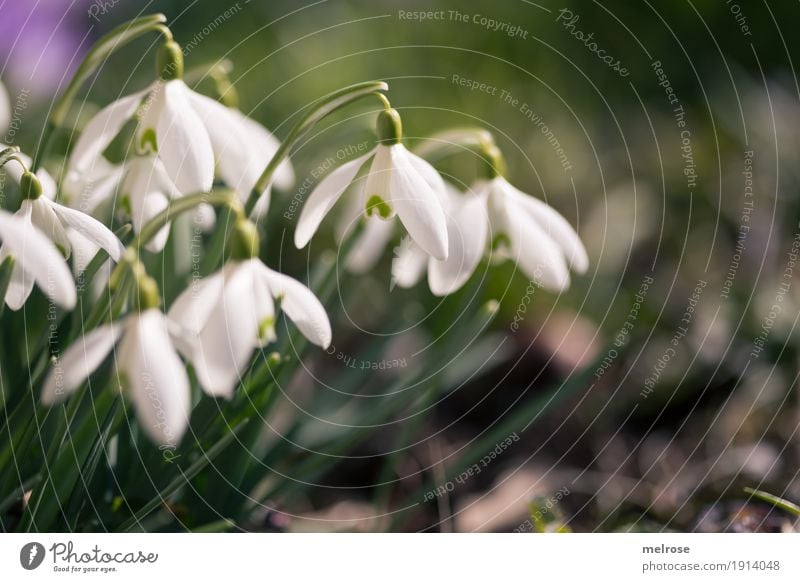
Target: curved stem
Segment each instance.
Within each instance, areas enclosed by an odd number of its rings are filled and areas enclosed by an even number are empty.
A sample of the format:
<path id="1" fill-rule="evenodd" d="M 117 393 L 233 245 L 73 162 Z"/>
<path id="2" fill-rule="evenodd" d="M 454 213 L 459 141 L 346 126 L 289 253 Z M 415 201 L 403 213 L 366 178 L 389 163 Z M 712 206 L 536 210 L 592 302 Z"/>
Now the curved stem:
<path id="1" fill-rule="evenodd" d="M 333 92 L 323 97 L 313 104 L 309 110 L 292 128 L 287 137 L 281 144 L 278 149 L 257 181 L 247 200 L 245 207 L 245 213 L 249 216 L 262 193 L 270 185 L 274 173 L 278 167 L 288 156 L 291 150 L 305 132 L 328 115 L 346 105 L 366 96 L 374 96 L 377 92 L 388 90 L 388 86 L 385 82 L 377 81 L 370 81 L 352 85 Z"/>
<path id="2" fill-rule="evenodd" d="M 33 160 L 31 171 L 35 172 L 40 166 L 42 160 L 51 147 L 54 133 L 63 123 L 81 86 L 112 53 L 142 35 L 152 31 L 157 31 L 162 34 L 172 36 L 168 28 L 164 24 L 167 18 L 162 14 L 153 14 L 130 21 L 115 28 L 99 39 L 80 64 L 68 86 L 52 107 Z"/>
<path id="3" fill-rule="evenodd" d="M 233 207 L 241 207 L 235 192 L 231 190 L 219 190 L 211 193 L 197 193 L 172 200 L 168 207 L 145 224 L 139 233 L 131 242 L 128 248 L 133 249 L 138 253 L 139 249 L 150 241 L 158 232 L 178 215 L 205 203 L 216 206 L 225 205 Z"/>

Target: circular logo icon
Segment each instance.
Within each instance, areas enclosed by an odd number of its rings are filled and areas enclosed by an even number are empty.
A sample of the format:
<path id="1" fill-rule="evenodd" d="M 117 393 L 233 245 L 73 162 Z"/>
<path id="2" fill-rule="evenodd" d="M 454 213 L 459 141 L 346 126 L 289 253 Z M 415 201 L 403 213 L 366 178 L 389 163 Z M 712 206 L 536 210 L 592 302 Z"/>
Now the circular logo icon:
<path id="1" fill-rule="evenodd" d="M 40 566 L 45 557 L 45 549 L 43 545 L 37 542 L 30 542 L 23 546 L 20 552 L 20 562 L 23 568 L 27 570 L 33 570 Z"/>

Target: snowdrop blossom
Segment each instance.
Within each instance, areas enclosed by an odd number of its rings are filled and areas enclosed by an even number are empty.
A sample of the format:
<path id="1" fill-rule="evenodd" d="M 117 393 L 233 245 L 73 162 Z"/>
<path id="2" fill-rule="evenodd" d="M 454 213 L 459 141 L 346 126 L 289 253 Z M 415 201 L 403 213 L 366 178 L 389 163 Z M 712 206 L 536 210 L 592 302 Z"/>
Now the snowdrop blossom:
<path id="1" fill-rule="evenodd" d="M 392 264 L 392 278 L 394 283 L 401 287 L 410 287 L 416 284 L 427 269 L 428 282 L 433 295 L 444 296 L 455 292 L 470 278 L 480 261 L 486 248 L 487 232 L 489 228 L 485 194 L 478 195 L 472 191 L 462 193 L 452 186 L 446 183 L 445 192 L 449 248 L 448 257 L 444 262 L 431 257 L 409 238 L 404 238 L 399 248 L 395 250 L 395 257 Z"/>
<path id="2" fill-rule="evenodd" d="M 309 341 L 326 349 L 330 345 L 332 333 L 325 309 L 309 288 L 294 279 L 272 270 L 262 263 L 253 253 L 258 247 L 255 226 L 247 221 L 235 225 L 234 236 L 239 236 L 244 242 L 232 242 L 233 256 L 220 271 L 187 288 L 175 301 L 168 313 L 170 319 L 192 339 L 183 344 L 182 354 L 193 364 L 200 383 L 209 395 L 231 397 L 234 388 L 254 350 L 275 340 L 275 300 L 279 301 L 280 307 Z"/>
<path id="3" fill-rule="evenodd" d="M 144 90 L 119 99 L 102 109 L 85 127 L 70 155 L 68 181 L 79 186 L 97 182 L 100 191 L 92 198 L 108 196 L 110 191 L 102 187 L 117 168 L 111 168 L 101 155 L 129 119 L 137 117 L 135 137 L 137 152 L 156 154 L 167 176 L 180 195 L 209 191 L 213 184 L 215 167 L 226 184 L 247 196 L 279 145 L 277 139 L 263 127 L 240 112 L 192 90 L 182 81 L 182 55 L 177 44 L 171 41 L 162 46 L 162 54 L 167 54 L 161 66 L 161 78 Z M 289 161 L 285 161 L 276 172 L 275 182 L 282 187 L 289 187 L 295 178 Z M 258 210 L 265 213 L 268 204 L 269 185 L 262 194 Z"/>
<path id="4" fill-rule="evenodd" d="M 68 260 L 74 247 L 77 251 L 76 263 L 86 264 L 91 258 L 83 255 L 90 246 L 75 239 L 84 239 L 89 243 L 106 251 L 112 260 L 118 261 L 123 251 L 123 245 L 109 229 L 97 220 L 77 210 L 64 206 L 53 201 L 55 194 L 55 183 L 43 169 L 35 174 L 20 171 L 16 165 L 7 165 L 8 173 L 19 182 L 23 197 L 19 210 L 14 214 L 25 222 L 30 224 L 50 239 Z M 19 309 L 31 293 L 33 286 L 33 279 L 23 277 L 20 271 L 19 276 L 20 285 L 15 287 L 13 293 L 9 291 L 6 298 L 8 305 L 13 309 Z"/>
<path id="5" fill-rule="evenodd" d="M 588 267 L 587 253 L 579 237 L 568 221 L 549 205 L 516 189 L 503 176 L 497 176 L 489 180 L 480 182 L 473 187 L 478 197 L 486 200 L 495 255 L 499 258 L 507 258 L 515 261 L 526 276 L 552 292 L 565 291 L 570 285 L 569 267 L 579 273 L 584 273 Z"/>
<path id="6" fill-rule="evenodd" d="M 75 391 L 105 360 L 115 346 L 115 363 L 123 393 L 131 399 L 141 426 L 149 437 L 159 445 L 176 445 L 186 429 L 190 412 L 190 386 L 185 368 L 173 345 L 166 318 L 159 308 L 151 307 L 131 314 L 120 321 L 107 324 L 88 332 L 73 343 L 55 363 L 44 385 L 42 396 L 43 405 L 53 405 Z"/>
<path id="7" fill-rule="evenodd" d="M 430 164 L 407 150 L 400 141 L 402 132 L 399 114 L 392 108 L 379 113 L 378 122 L 379 145 L 365 155 L 345 163 L 323 179 L 311 194 L 303 207 L 295 233 L 295 243 L 298 248 L 304 247 L 311 239 L 321 222 L 345 191 L 358 193 L 357 204 L 347 206 L 368 217 L 386 221 L 397 215 L 413 241 L 428 254 L 440 260 L 448 257 L 448 238 L 447 225 L 441 199 L 444 189 L 443 180 Z M 370 159 L 371 163 L 363 188 L 348 189 L 359 170 Z M 388 227 L 371 227 L 371 236 L 387 240 Z"/>
<path id="8" fill-rule="evenodd" d="M 15 261 L 5 299 L 6 304 L 13 310 L 19 310 L 30 295 L 34 282 L 56 304 L 66 309 L 72 309 L 76 302 L 76 290 L 74 281 L 63 257 L 56 248 L 51 240 L 34 227 L 29 217 L 13 215 L 0 209 L 0 264 L 10 255 Z"/>

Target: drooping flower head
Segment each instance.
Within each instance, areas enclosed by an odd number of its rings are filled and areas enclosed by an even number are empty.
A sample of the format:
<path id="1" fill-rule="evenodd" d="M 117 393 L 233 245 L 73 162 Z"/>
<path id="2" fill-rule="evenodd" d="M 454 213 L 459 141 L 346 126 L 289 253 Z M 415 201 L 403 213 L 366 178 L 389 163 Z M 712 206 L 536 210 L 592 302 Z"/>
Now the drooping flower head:
<path id="1" fill-rule="evenodd" d="M 65 181 L 73 198 L 89 199 L 92 207 L 113 194 L 120 180 L 140 180 L 142 176 L 152 177 L 155 183 L 145 190 L 151 192 L 156 188 L 166 198 L 211 190 L 214 179 L 215 167 L 225 183 L 246 197 L 254 187 L 262 171 L 279 146 L 278 140 L 264 128 L 238 111 L 190 89 L 182 80 L 183 62 L 181 48 L 173 41 L 167 41 L 160 47 L 158 65 L 160 78 L 143 91 L 121 98 L 102 109 L 85 127 L 71 152 Z M 135 117 L 137 121 L 134 139 L 137 155 L 120 165 L 109 164 L 102 154 L 127 122 Z M 282 187 L 289 187 L 295 178 L 291 165 L 287 159 L 278 167 L 274 182 Z M 137 192 L 130 205 L 148 209 L 159 199 L 142 200 L 147 196 Z M 266 212 L 271 184 L 263 191 L 255 212 Z"/>
<path id="2" fill-rule="evenodd" d="M 510 184 L 502 174 L 504 165 L 499 149 L 492 143 L 483 146 L 489 177 L 479 181 L 464 195 L 449 186 L 447 199 L 450 252 L 445 262 L 429 257 L 412 241 L 405 240 L 397 252 L 392 269 L 394 281 L 401 287 L 410 287 L 417 283 L 427 268 L 429 286 L 435 295 L 446 295 L 460 288 L 472 275 L 485 252 L 490 249 L 493 260 L 514 260 L 525 275 L 548 290 L 560 292 L 568 288 L 570 283 L 569 268 L 583 274 L 588 267 L 587 253 L 578 235 L 565 218 L 547 204 L 522 192 Z"/>
<path id="3" fill-rule="evenodd" d="M 80 243 L 85 241 L 104 250 L 112 260 L 118 261 L 123 249 L 121 242 L 110 230 L 97 220 L 77 210 L 66 207 L 54 201 L 56 185 L 54 181 L 46 171 L 41 168 L 36 174 L 20 169 L 17 165 L 11 164 L 3 167 L 19 184 L 23 198 L 18 211 L 14 214 L 25 224 L 29 224 L 50 239 L 63 256 L 61 262 L 71 256 L 74 243 L 77 242 L 80 249 L 87 248 Z M 7 293 L 6 301 L 10 308 L 17 310 L 25 303 L 33 288 L 34 278 L 25 275 L 25 265 L 19 260 L 14 271 L 13 284 Z M 3 258 L 12 251 L 8 248 L 14 243 L 5 240 L 6 243 L 0 253 Z M 87 263 L 87 257 L 76 257 L 76 262 Z M 24 163 L 30 161 L 25 155 L 18 154 Z"/>
<path id="4" fill-rule="evenodd" d="M 294 237 L 296 246 L 301 249 L 310 241 L 323 219 L 346 191 L 358 199 L 347 206 L 369 219 L 388 221 L 397 216 L 409 235 L 426 253 L 441 260 L 448 257 L 448 237 L 445 213 L 442 206 L 444 184 L 440 176 L 430 164 L 407 150 L 401 142 L 402 128 L 400 117 L 395 109 L 387 109 L 379 113 L 377 127 L 379 143 L 372 151 L 341 166 L 324 178 L 309 196 L 300 215 Z M 359 170 L 368 160 L 372 160 L 362 189 L 348 189 Z M 388 241 L 384 227 L 371 228 L 377 237 Z"/>
<path id="5" fill-rule="evenodd" d="M 191 405 L 189 380 L 184 366 L 174 346 L 167 319 L 159 307 L 158 289 L 153 279 L 141 275 L 137 292 L 137 309 L 120 320 L 108 323 L 86 333 L 77 340 L 58 358 L 45 382 L 42 394 L 42 403 L 46 405 L 56 404 L 78 389 L 107 358 L 114 349 L 114 358 L 120 389 L 132 402 L 140 424 L 150 439 L 160 445 L 177 445 L 183 435 L 188 424 Z"/>
<path id="6" fill-rule="evenodd" d="M 230 397 L 254 350 L 275 340 L 276 300 L 288 318 L 292 320 L 306 338 L 314 344 L 327 348 L 331 341 L 331 327 L 324 307 L 306 286 L 292 278 L 270 269 L 257 257 L 258 237 L 255 226 L 250 222 L 241 218 L 233 229 L 231 258 L 221 270 L 189 287 L 178 297 L 169 311 L 169 318 L 190 336 L 190 340 L 183 345 L 182 353 L 194 366 L 200 383 L 209 395 Z"/>

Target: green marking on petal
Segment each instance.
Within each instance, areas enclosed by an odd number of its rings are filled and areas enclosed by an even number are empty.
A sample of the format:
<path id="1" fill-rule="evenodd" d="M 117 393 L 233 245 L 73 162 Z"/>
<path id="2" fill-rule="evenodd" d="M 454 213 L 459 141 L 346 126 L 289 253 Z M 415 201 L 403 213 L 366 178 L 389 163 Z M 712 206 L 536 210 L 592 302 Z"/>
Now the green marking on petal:
<path id="1" fill-rule="evenodd" d="M 389 219 L 392 215 L 392 207 L 378 195 L 372 195 L 367 201 L 365 208 L 367 216 L 371 216 L 376 213 L 384 220 Z"/>
<path id="2" fill-rule="evenodd" d="M 129 216 L 133 215 L 131 199 L 128 195 L 123 195 L 120 201 L 120 206 L 125 213 Z"/>
<path id="3" fill-rule="evenodd" d="M 156 134 L 154 128 L 147 128 L 142 132 L 139 145 L 142 153 L 156 153 L 158 150 Z"/>
<path id="4" fill-rule="evenodd" d="M 505 234 L 501 233 L 501 234 L 496 235 L 492 241 L 492 250 L 496 250 L 502 246 L 507 247 L 505 248 L 510 248 L 510 241 L 509 237 Z"/>
<path id="5" fill-rule="evenodd" d="M 275 318 L 271 316 L 264 318 L 259 324 L 258 329 L 258 336 L 260 340 L 264 340 L 274 335 Z"/>

